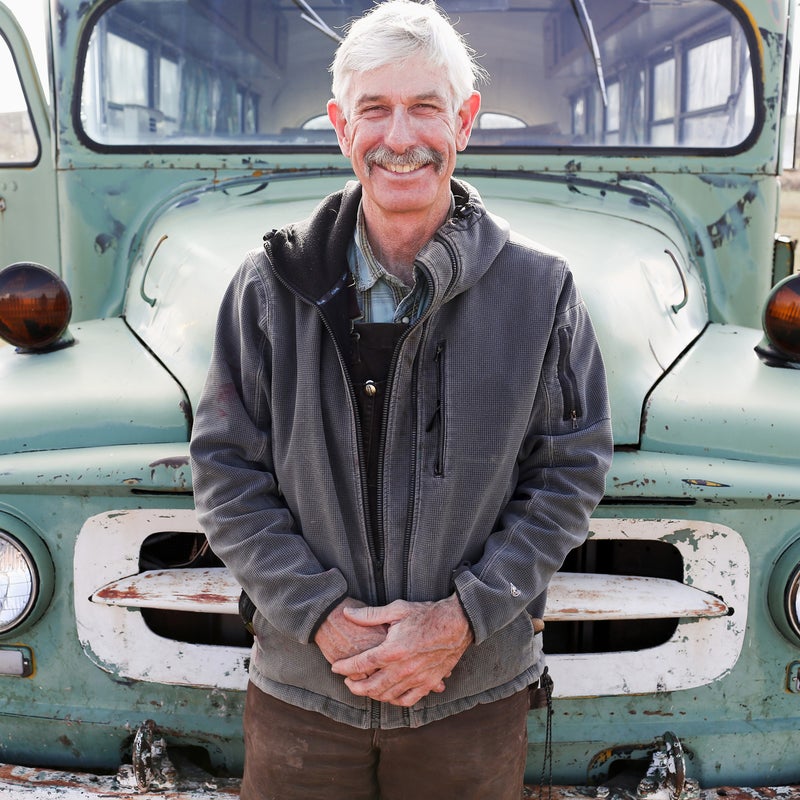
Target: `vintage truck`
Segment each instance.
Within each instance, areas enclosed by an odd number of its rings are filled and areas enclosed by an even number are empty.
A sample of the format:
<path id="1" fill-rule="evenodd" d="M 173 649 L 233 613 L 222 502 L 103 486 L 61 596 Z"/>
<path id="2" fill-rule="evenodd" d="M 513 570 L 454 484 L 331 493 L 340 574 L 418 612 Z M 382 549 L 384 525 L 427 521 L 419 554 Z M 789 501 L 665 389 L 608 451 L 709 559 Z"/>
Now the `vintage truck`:
<path id="1" fill-rule="evenodd" d="M 238 587 L 209 549 L 194 517 L 188 447 L 193 413 L 204 379 L 218 299 L 243 256 L 269 230 L 300 218 L 352 176 L 323 112 L 330 92 L 328 67 L 345 23 L 369 4 L 347 0 L 53 0 L 46 14 L 48 58 L 44 88 L 19 23 L 0 3 L 0 331 L 0 487 L 0 797 L 224 797 L 234 794 L 242 765 L 241 716 L 251 640 L 237 618 Z M 549 595 L 544 637 L 555 688 L 551 707 L 530 712 L 529 790 L 575 797 L 800 797 L 800 289 L 791 239 L 777 235 L 780 162 L 787 129 L 792 0 L 442 0 L 492 77 L 482 88 L 483 111 L 458 171 L 514 229 L 568 256 L 597 329 L 608 370 L 616 447 L 613 466 L 586 544 L 568 558 Z M 552 761 L 543 745 L 552 730 Z"/>

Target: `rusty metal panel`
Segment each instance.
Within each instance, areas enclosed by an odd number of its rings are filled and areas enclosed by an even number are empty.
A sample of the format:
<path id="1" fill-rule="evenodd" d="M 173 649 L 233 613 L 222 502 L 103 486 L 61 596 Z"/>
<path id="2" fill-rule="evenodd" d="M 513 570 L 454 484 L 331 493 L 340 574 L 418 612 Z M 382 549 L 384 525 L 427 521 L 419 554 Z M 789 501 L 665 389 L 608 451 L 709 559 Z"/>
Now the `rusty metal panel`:
<path id="1" fill-rule="evenodd" d="M 672 580 L 637 576 L 572 573 L 561 572 L 554 576 L 549 588 L 545 617 L 546 621 L 609 620 L 718 617 L 728 614 L 728 607 L 724 601 L 699 589 Z M 92 601 L 106 605 L 133 608 L 150 608 L 207 613 L 237 614 L 240 587 L 227 569 L 222 568 L 152 570 L 113 581 L 98 589 L 92 596 Z"/>
<path id="2" fill-rule="evenodd" d="M 625 575 L 609 575 L 586 573 L 557 573 L 550 584 L 545 615 L 546 621 L 568 621 L 602 619 L 613 620 L 675 618 L 696 618 L 725 616 L 729 609 L 724 601 L 701 590 L 673 580 Z"/>
<path id="3" fill-rule="evenodd" d="M 176 569 L 152 570 L 111 582 L 96 591 L 92 597 L 92 601 L 114 606 L 163 609 L 205 613 L 236 614 L 238 609 L 238 600 L 240 588 L 228 570 L 224 568 L 205 568 L 201 569 Z"/>

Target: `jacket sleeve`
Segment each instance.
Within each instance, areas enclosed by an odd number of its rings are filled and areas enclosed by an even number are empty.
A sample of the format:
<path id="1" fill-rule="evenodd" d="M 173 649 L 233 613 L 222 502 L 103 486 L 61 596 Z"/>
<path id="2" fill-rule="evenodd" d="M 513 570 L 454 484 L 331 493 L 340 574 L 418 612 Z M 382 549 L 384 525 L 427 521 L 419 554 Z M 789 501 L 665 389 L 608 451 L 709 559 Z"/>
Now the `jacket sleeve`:
<path id="1" fill-rule="evenodd" d="M 516 486 L 477 563 L 464 565 L 454 573 L 455 588 L 479 644 L 533 606 L 541 604 L 553 573 L 560 568 L 569 552 L 586 540 L 590 516 L 603 495 L 613 447 L 605 371 L 588 312 L 573 283 L 571 274 L 564 264 L 564 278 L 525 441 L 518 456 Z"/>
<path id="2" fill-rule="evenodd" d="M 270 307 L 267 287 L 256 262 L 258 255 L 251 254 L 236 274 L 223 299 L 218 315 L 214 346 L 206 382 L 195 416 L 190 449 L 195 502 L 198 518 L 215 553 L 225 563 L 261 613 L 273 627 L 302 643 L 310 641 L 326 614 L 347 594 L 347 583 L 339 570 L 324 568 L 309 549 L 281 495 L 273 464 L 270 414 L 271 346 L 268 335 Z"/>

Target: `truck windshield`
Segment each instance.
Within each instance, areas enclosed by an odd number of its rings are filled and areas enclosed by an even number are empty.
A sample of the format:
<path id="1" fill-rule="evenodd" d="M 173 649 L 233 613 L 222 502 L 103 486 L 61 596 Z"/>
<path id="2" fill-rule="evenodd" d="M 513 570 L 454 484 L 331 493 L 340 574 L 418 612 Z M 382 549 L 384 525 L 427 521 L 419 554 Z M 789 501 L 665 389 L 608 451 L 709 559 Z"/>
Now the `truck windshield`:
<path id="1" fill-rule="evenodd" d="M 613 148 L 718 151 L 743 147 L 757 122 L 751 53 L 757 53 L 751 32 L 734 12 L 713 0 L 444 0 L 440 4 L 465 35 L 491 79 L 480 87 L 484 101 L 470 147 L 517 151 Z M 121 0 L 98 15 L 87 35 L 81 85 L 80 123 L 86 141 L 104 148 L 158 150 L 327 150 L 337 144 L 324 112 L 330 93 L 329 68 L 337 42 L 348 22 L 368 5 L 350 0 Z"/>

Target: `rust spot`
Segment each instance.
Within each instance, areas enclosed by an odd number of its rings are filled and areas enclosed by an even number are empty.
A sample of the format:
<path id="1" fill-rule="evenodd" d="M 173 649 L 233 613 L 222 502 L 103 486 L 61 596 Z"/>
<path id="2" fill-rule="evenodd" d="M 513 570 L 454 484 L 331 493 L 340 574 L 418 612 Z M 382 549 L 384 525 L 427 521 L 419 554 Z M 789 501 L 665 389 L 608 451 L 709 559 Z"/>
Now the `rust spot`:
<path id="1" fill-rule="evenodd" d="M 230 598 L 225 595 L 206 592 L 188 595 L 181 595 L 182 598 L 201 604 L 223 604 L 229 602 Z"/>
<path id="2" fill-rule="evenodd" d="M 95 593 L 94 597 L 101 600 L 140 600 L 143 596 L 135 586 L 125 590 L 119 590 L 112 587 L 107 587 Z"/>
<path id="3" fill-rule="evenodd" d="M 788 786 L 751 788 L 749 787 L 719 787 L 714 790 L 715 794 L 719 797 L 723 797 L 729 800 L 800 800 L 800 785 L 786 785 Z"/>
<path id="4" fill-rule="evenodd" d="M 683 479 L 683 483 L 694 486 L 700 486 L 716 488 L 729 488 L 730 485 L 705 479 L 696 479 L 689 478 Z"/>

